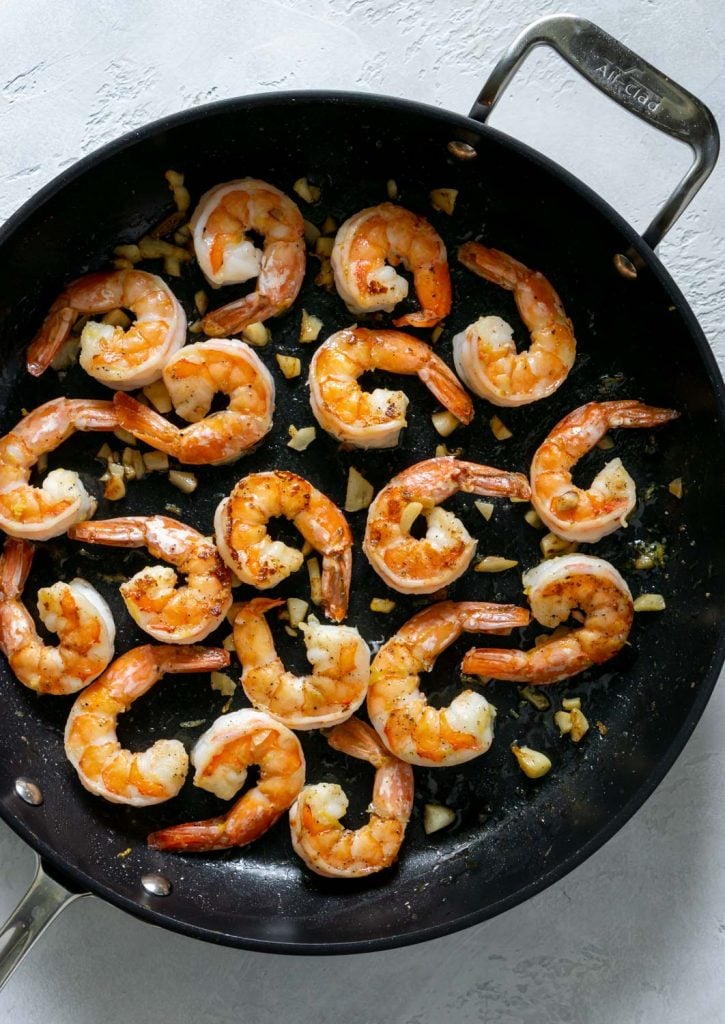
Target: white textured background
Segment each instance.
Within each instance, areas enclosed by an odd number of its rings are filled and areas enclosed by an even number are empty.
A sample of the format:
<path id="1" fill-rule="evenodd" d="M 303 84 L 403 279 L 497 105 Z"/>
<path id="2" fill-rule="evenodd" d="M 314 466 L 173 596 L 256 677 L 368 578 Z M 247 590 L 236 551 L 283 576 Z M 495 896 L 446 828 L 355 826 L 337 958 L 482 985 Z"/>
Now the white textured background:
<path id="1" fill-rule="evenodd" d="M 608 845 L 556 886 L 490 923 L 419 947 L 364 956 L 309 960 L 240 952 L 206 945 L 149 927 L 93 899 L 74 904 L 49 930 L 0 996 L 0 1019 L 22 1024 L 144 1024 L 162 1019 L 223 1024 L 390 1022 L 394 1024 L 495 1021 L 499 1024 L 688 1024 L 695 1021 L 725 1022 L 725 758 L 722 752 L 725 700 L 721 687 L 676 766 L 642 810 Z M 63 168 L 123 132 L 174 111 L 212 100 L 258 91 L 331 87 L 382 92 L 466 112 L 498 54 L 528 21 L 563 9 L 549 0 L 315 0 L 283 3 L 254 0 L 126 0 L 120 3 L 61 0 L 5 0 L 0 9 L 0 222 Z M 635 225 L 643 228 L 688 163 L 688 151 L 615 108 L 546 51 L 531 56 L 491 123 L 538 147 L 595 187 Z M 720 0 L 581 0 L 570 10 L 593 19 L 704 100 L 725 125 L 725 9 Z M 725 353 L 722 302 L 725 255 L 725 160 L 661 248 L 661 256 L 690 302 L 723 364 Z M 32 877 L 31 852 L 0 822 L 0 917 L 8 913 Z"/>

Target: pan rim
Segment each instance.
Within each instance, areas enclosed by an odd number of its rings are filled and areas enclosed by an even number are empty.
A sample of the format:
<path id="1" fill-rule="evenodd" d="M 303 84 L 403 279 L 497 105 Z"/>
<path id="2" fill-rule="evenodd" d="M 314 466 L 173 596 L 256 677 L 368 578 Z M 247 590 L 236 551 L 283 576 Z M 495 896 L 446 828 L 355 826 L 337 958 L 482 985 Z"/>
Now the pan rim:
<path id="1" fill-rule="evenodd" d="M 704 673 L 690 711 L 647 779 L 607 824 L 567 858 L 511 895 L 457 919 L 399 934 L 349 941 L 307 942 L 258 939 L 229 934 L 167 916 L 160 910 L 129 899 L 75 866 L 69 864 L 42 840 L 0 800 L 0 818 L 37 852 L 51 875 L 75 892 L 90 892 L 136 917 L 187 936 L 219 944 L 256 951 L 301 955 L 340 955 L 396 948 L 441 937 L 493 918 L 543 891 L 582 863 L 614 836 L 645 802 L 664 779 L 691 736 L 716 685 L 725 657 L 725 626 L 723 622 L 708 670 Z M 33 195 L 0 227 L 0 247 L 49 200 L 82 175 L 126 149 L 163 132 L 204 118 L 244 108 L 315 102 L 322 105 L 345 104 L 361 107 L 388 108 L 417 114 L 478 137 L 487 137 L 560 181 L 601 214 L 637 253 L 680 313 L 713 391 L 720 430 L 725 432 L 725 386 L 713 352 L 688 303 L 655 253 L 621 215 L 590 187 L 554 161 L 507 134 L 459 114 L 411 100 L 351 91 L 306 90 L 256 94 L 227 99 L 168 115 L 109 142 L 60 173 Z"/>

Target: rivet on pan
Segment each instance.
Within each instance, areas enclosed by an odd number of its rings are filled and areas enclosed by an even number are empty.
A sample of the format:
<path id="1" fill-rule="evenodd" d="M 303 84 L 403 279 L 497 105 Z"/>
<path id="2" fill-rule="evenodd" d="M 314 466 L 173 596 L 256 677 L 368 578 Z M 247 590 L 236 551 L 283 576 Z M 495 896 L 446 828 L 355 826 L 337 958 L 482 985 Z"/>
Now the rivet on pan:
<path id="1" fill-rule="evenodd" d="M 172 888 L 172 884 L 166 877 L 159 873 L 154 872 L 146 874 L 141 878 L 141 886 L 151 895 L 163 897 L 170 895 Z"/>
<path id="2" fill-rule="evenodd" d="M 40 806 L 43 802 L 43 795 L 39 786 L 27 778 L 19 777 L 15 782 L 15 792 L 26 803 L 33 806 Z"/>
<path id="3" fill-rule="evenodd" d="M 616 254 L 613 261 L 616 269 L 623 277 L 630 279 L 637 279 L 637 270 L 635 266 L 629 258 L 622 254 Z"/>
<path id="4" fill-rule="evenodd" d="M 464 142 L 457 140 L 453 140 L 447 143 L 448 151 L 455 157 L 460 160 L 468 160 L 476 158 L 478 154 L 474 147 Z"/>

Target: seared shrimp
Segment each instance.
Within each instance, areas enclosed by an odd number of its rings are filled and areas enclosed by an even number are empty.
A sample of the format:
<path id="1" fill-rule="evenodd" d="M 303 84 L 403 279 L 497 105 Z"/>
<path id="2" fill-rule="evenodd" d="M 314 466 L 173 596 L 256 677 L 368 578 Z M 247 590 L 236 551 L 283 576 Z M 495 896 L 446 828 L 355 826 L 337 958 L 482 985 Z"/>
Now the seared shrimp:
<path id="1" fill-rule="evenodd" d="M 206 315 L 202 324 L 207 334 L 217 337 L 238 333 L 248 324 L 281 314 L 294 302 L 302 283 L 306 264 L 303 218 L 295 203 L 275 187 L 260 180 L 247 178 L 218 185 L 202 197 L 190 221 L 196 255 L 200 268 L 212 286 L 241 283 L 257 277 L 256 289 L 251 293 Z M 247 236 L 248 231 L 263 235 L 264 247 L 261 253 Z"/>
<path id="2" fill-rule="evenodd" d="M 564 382 L 575 360 L 576 342 L 571 321 L 566 315 L 558 294 L 542 274 L 531 270 L 505 253 L 487 248 L 476 242 L 469 242 L 460 247 L 458 257 L 461 263 L 478 275 L 513 292 L 519 313 L 531 336 L 531 345 L 527 350 L 517 353 L 512 328 L 498 316 L 482 317 L 453 338 L 454 360 L 458 374 L 474 393 L 498 406 L 518 406 L 537 401 L 551 394 Z"/>
<path id="3" fill-rule="evenodd" d="M 188 464 L 221 464 L 234 461 L 260 441 L 271 430 L 275 396 L 274 381 L 267 368 L 249 346 L 239 340 L 217 339 L 186 346 L 165 365 L 163 377 L 176 413 L 192 425 L 181 428 L 129 396 L 120 393 L 115 396 L 115 404 L 122 427 L 153 447 L 167 453 Z M 227 410 L 208 413 L 216 393 L 228 394 L 230 401 Z"/>
<path id="4" fill-rule="evenodd" d="M 464 656 L 462 671 L 493 678 L 535 684 L 554 683 L 577 674 L 594 665 L 602 664 L 617 654 L 627 641 L 633 618 L 633 602 L 629 587 L 616 569 L 603 559 L 586 555 L 570 554 L 547 560 L 522 575 L 523 582 L 534 618 L 546 627 L 553 628 L 567 621 L 572 612 L 577 610 L 585 616 L 583 625 L 529 650 L 473 649 Z"/>
<path id="5" fill-rule="evenodd" d="M 258 784 L 242 796 L 227 813 L 216 818 L 181 824 L 153 832 L 148 838 L 149 845 L 157 849 L 187 853 L 203 852 L 247 845 L 265 833 L 291 805 L 305 782 L 305 760 L 299 740 L 288 728 L 263 712 L 247 708 L 220 716 L 199 739 L 192 752 L 191 760 L 196 770 L 194 784 L 225 800 L 231 799 L 245 783 L 248 766 L 257 764 L 260 770 Z"/>
<path id="6" fill-rule="evenodd" d="M 371 393 L 361 390 L 356 380 L 367 371 L 376 370 L 418 376 L 438 400 L 463 423 L 469 424 L 474 416 L 472 402 L 453 372 L 427 344 L 408 334 L 387 330 L 377 331 L 354 327 L 334 333 L 316 351 L 310 366 L 309 379 L 311 408 L 320 425 L 338 440 L 363 448 L 385 448 L 395 446 L 406 423 L 407 398 L 403 392 L 377 389 Z"/>
<path id="7" fill-rule="evenodd" d="M 119 425 L 112 402 L 83 399 L 57 398 L 40 406 L 27 415 L 6 435 L 0 439 L 0 529 L 11 536 L 36 540 L 47 540 L 63 533 L 74 523 L 92 516 L 97 506 L 96 500 L 88 494 L 78 474 L 69 470 L 57 469 L 48 473 L 40 487 L 27 485 L 32 471 L 41 456 L 54 450 L 76 431 L 114 431 Z"/>
<path id="8" fill-rule="evenodd" d="M 571 474 L 572 467 L 612 428 L 652 428 L 666 423 L 680 415 L 674 410 L 648 406 L 637 401 L 590 402 L 573 411 L 557 424 L 535 453 L 531 465 L 531 501 L 543 522 L 558 535 L 569 540 L 593 543 L 627 524 L 627 517 L 636 504 L 636 485 L 619 458 L 609 461 L 595 477 L 588 490 L 574 486 Z"/>
<path id="9" fill-rule="evenodd" d="M 139 627 L 156 639 L 167 643 L 192 644 L 204 639 L 222 622 L 232 603 L 231 576 L 211 539 L 205 537 L 192 527 L 165 516 L 158 515 L 149 517 L 126 517 L 82 523 L 68 531 L 71 539 L 117 547 L 136 548 L 145 547 L 151 555 L 168 562 L 188 578 L 186 585 L 177 588 L 177 573 L 169 566 L 147 566 L 119 587 L 129 613 Z"/>
<path id="10" fill-rule="evenodd" d="M 396 476 L 379 492 L 369 509 L 363 548 L 372 566 L 388 586 L 402 593 L 419 594 L 432 593 L 451 583 L 465 572 L 473 557 L 477 543 L 455 515 L 437 506 L 443 501 L 458 492 L 492 496 L 512 496 L 527 500 L 530 495 L 527 479 L 522 475 L 448 457 L 438 457 L 413 465 Z M 424 515 L 427 523 L 427 533 L 421 540 L 411 535 L 410 528 L 418 514 Z"/>
<path id="11" fill-rule="evenodd" d="M 100 675 L 112 660 L 114 651 L 115 626 L 109 607 L 101 595 L 87 581 L 76 578 L 69 583 L 59 582 L 39 590 L 37 604 L 39 616 L 45 628 L 59 637 L 58 647 L 46 645 L 38 635 L 33 619 L 22 601 L 22 594 L 33 559 L 33 547 L 24 540 L 7 539 L 0 563 L 0 646 L 18 680 L 36 692 L 62 695 L 77 692 Z"/>
<path id="12" fill-rule="evenodd" d="M 217 508 L 214 521 L 217 545 L 223 559 L 241 581 L 262 590 L 275 586 L 302 566 L 304 557 L 300 551 L 270 537 L 266 524 L 272 518 L 282 516 L 293 522 L 306 541 L 322 555 L 322 605 L 327 617 L 337 622 L 346 617 L 352 566 L 352 534 L 343 513 L 330 500 L 307 481 L 291 472 L 279 470 L 251 474 L 243 478 Z"/>
<path id="13" fill-rule="evenodd" d="M 511 629 L 528 625 L 529 613 L 523 608 L 479 602 L 454 602 L 446 601 L 428 607 L 411 618 L 380 650 L 373 661 L 367 703 L 370 720 L 389 750 L 398 757 L 412 764 L 434 767 L 455 765 L 477 757 L 488 750 L 492 741 L 495 710 L 482 695 L 470 690 L 460 692 L 447 707 L 439 709 L 429 706 L 419 687 L 421 672 L 431 672 L 438 656 L 465 632 L 509 633 Z"/>
<path id="14" fill-rule="evenodd" d="M 243 671 L 241 682 L 246 695 L 253 705 L 292 729 L 307 730 L 333 726 L 350 717 L 364 701 L 369 681 L 370 655 L 369 649 L 356 628 L 338 625 L 321 625 L 314 616 L 310 616 L 307 623 L 300 624 L 313 673 L 309 676 L 297 676 L 286 670 L 275 649 L 271 631 L 264 617 L 266 612 L 285 603 L 280 599 L 257 598 L 241 606 L 234 621 L 234 643 Z"/>
<path id="15" fill-rule="evenodd" d="M 129 269 L 88 274 L 71 283 L 55 302 L 27 352 L 27 369 L 34 376 L 42 375 L 67 337 L 80 315 L 106 313 L 117 308 L 128 309 L 136 315 L 135 322 L 125 331 L 121 327 L 88 321 L 81 335 L 79 362 L 84 370 L 98 381 L 114 389 L 129 390 L 147 385 L 159 378 L 166 362 L 185 342 L 187 321 L 183 310 L 170 289 L 161 278 L 140 270 Z"/>
<path id="16" fill-rule="evenodd" d="M 360 314 L 381 310 L 390 313 L 408 294 L 408 282 L 393 269 L 401 264 L 413 275 L 415 290 L 421 309 L 393 320 L 395 326 L 433 327 L 451 311 L 452 295 L 445 245 L 430 223 L 422 217 L 390 202 L 360 211 L 342 224 L 337 233 L 331 258 L 336 288 L 351 313 Z"/>
<path id="17" fill-rule="evenodd" d="M 391 866 L 397 858 L 413 807 L 414 783 L 412 768 L 389 753 L 373 730 L 359 719 L 351 718 L 327 734 L 328 743 L 335 749 L 372 764 L 376 771 L 368 822 L 356 830 L 345 829 L 340 821 L 347 811 L 348 801 L 346 794 L 338 784 L 327 783 L 305 786 L 290 809 L 290 829 L 294 850 L 311 870 L 325 877 L 352 878 L 363 877 Z"/>
<path id="18" fill-rule="evenodd" d="M 84 787 L 92 793 L 112 802 L 139 807 L 161 803 L 177 795 L 183 785 L 188 769 L 188 755 L 179 740 L 157 740 L 147 751 L 133 753 L 121 747 L 116 734 L 118 715 L 128 711 L 134 701 L 146 693 L 167 673 L 206 672 L 229 665 L 229 654 L 222 649 L 144 645 L 121 655 L 102 676 L 81 693 L 72 707 L 65 729 L 65 750 Z"/>

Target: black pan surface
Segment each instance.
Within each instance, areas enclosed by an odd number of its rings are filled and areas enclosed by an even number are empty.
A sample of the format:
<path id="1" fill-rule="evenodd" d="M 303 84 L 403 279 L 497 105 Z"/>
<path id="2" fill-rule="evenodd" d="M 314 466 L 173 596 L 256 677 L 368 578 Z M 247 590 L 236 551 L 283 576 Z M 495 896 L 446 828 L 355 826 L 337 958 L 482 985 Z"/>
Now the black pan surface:
<path id="1" fill-rule="evenodd" d="M 723 388 L 711 351 L 682 296 L 652 253 L 611 209 L 571 176 L 525 147 L 472 121 L 412 103 L 344 94 L 280 94 L 217 104 L 160 122 L 105 148 L 53 182 L 6 224 L 0 235 L 0 390 L 3 433 L 27 410 L 56 395 L 111 397 L 76 366 L 61 378 L 52 370 L 36 382 L 24 373 L 23 350 L 62 285 L 82 272 L 107 266 L 115 244 L 134 241 L 174 209 L 163 175 L 169 167 L 184 172 L 193 200 L 215 183 L 247 175 L 264 178 L 288 192 L 301 175 L 322 187 L 322 201 L 302 214 L 318 224 L 385 200 L 387 179 L 396 179 L 401 204 L 430 217 L 453 255 L 461 241 L 479 237 L 549 276 L 575 325 L 580 350 L 570 378 L 554 396 L 531 407 L 499 411 L 514 437 L 496 442 L 487 424 L 495 409 L 477 399 L 475 422 L 448 439 L 463 457 L 526 473 L 534 448 L 563 414 L 586 401 L 634 397 L 681 410 L 682 418 L 658 432 L 619 431 L 613 452 L 595 451 L 580 467 L 582 483 L 608 458 L 619 454 L 638 483 L 639 502 L 630 527 L 585 550 L 613 561 L 637 593 L 658 591 L 667 597 L 663 615 L 637 615 L 629 646 L 615 661 L 551 689 L 552 708 L 536 712 L 510 683 L 492 682 L 484 692 L 498 709 L 495 744 L 488 755 L 461 767 L 416 771 L 416 806 L 398 867 L 368 881 L 343 883 L 314 877 L 293 854 L 285 819 L 251 848 L 195 857 L 149 851 L 144 838 L 154 828 L 222 811 L 222 803 L 188 783 L 177 800 L 144 811 L 110 805 L 85 793 L 63 755 L 62 730 L 72 700 L 37 696 L 17 683 L 3 663 L 0 670 L 5 712 L 0 721 L 0 815 L 41 854 L 51 873 L 77 891 L 88 889 L 142 918 L 210 941 L 280 952 L 330 953 L 369 950 L 423 940 L 491 917 L 554 882 L 595 850 L 643 803 L 672 764 L 705 707 L 723 658 L 723 545 L 719 523 L 723 501 Z M 435 401 L 415 379 L 389 378 L 410 395 L 409 424 L 400 447 L 386 452 L 344 452 L 323 432 L 304 454 L 287 448 L 288 426 L 313 424 L 304 377 L 314 346 L 296 342 L 302 307 L 324 320 L 323 337 L 352 321 L 340 300 L 313 283 L 319 264 L 311 258 L 302 292 L 290 313 L 270 323 L 273 342 L 259 353 L 276 378 L 275 430 L 257 450 L 233 467 L 198 467 L 199 490 L 186 497 L 159 475 L 129 486 L 124 502 L 99 502 L 97 517 L 166 512 L 210 533 L 215 506 L 245 472 L 273 467 L 295 470 L 342 505 L 348 466 L 355 465 L 377 488 L 406 465 L 432 455 L 440 439 L 429 422 Z M 499 502 L 488 524 L 466 496 L 449 503 L 479 540 L 479 553 L 517 557 L 519 568 L 499 575 L 467 574 L 449 589 L 449 597 L 524 603 L 519 572 L 539 562 L 539 534 L 524 522 L 525 505 Z M 162 736 L 193 743 L 226 703 L 204 677 L 169 677 L 122 719 L 119 737 L 134 749 Z M 131 623 L 117 592 L 119 581 L 149 561 L 145 553 L 91 548 L 61 538 L 40 546 L 26 594 L 58 578 L 86 577 L 107 597 L 117 618 L 119 652 L 148 639 Z M 349 515 L 357 544 L 349 620 L 376 649 L 423 601 L 389 593 L 358 550 L 366 520 L 363 512 Z M 474 277 L 453 261 L 454 306 L 436 350 L 451 362 L 451 337 L 479 315 L 502 314 L 525 337 L 509 294 Z M 373 771 L 330 750 L 319 734 L 301 736 L 308 762 L 308 781 L 340 781 L 351 796 L 351 826 L 362 823 Z M 101 464 L 92 460 L 104 437 L 76 436 L 50 457 L 49 465 L 77 469 L 98 497 Z M 559 736 L 552 714 L 567 695 L 582 695 L 592 730 L 578 747 Z M 425 684 L 434 703 L 447 702 L 459 686 L 456 672 L 469 637 L 447 652 Z M 548 751 L 555 768 L 540 782 L 524 778 L 508 749 L 514 740 Z M 422 825 L 422 806 L 431 799 L 457 810 L 451 828 L 426 838 Z M 634 245 L 646 263 L 634 282 L 614 271 L 612 257 Z M 203 283 L 194 267 L 170 282 L 193 321 L 193 294 Z M 427 192 L 441 186 L 460 189 L 453 217 L 431 211 Z M 632 567 L 642 545 L 661 541 L 667 554 L 663 566 L 646 572 Z M 28 807 L 14 794 L 14 780 L 21 775 L 37 781 L 46 797 L 41 807 Z M 276 626 L 279 648 L 289 668 L 304 669 L 303 647 Z M 174 885 L 166 898 L 145 894 L 139 880 L 148 871 L 161 871 Z M 302 356 L 303 376 L 285 382 L 273 357 L 278 352 Z M 475 144 L 477 159 L 457 161 L 446 148 L 452 138 Z M 308 596 L 304 570 L 278 589 L 281 595 Z M 368 610 L 373 596 L 394 596 L 396 611 L 386 617 Z M 529 644 L 539 628 L 531 628 L 498 644 Z M 677 476 L 685 482 L 682 501 L 669 494 L 667 483 Z M 220 303 L 237 294 L 230 288 L 211 300 Z M 240 689 L 231 707 L 247 703 Z M 226 626 L 206 642 L 222 641 Z"/>

